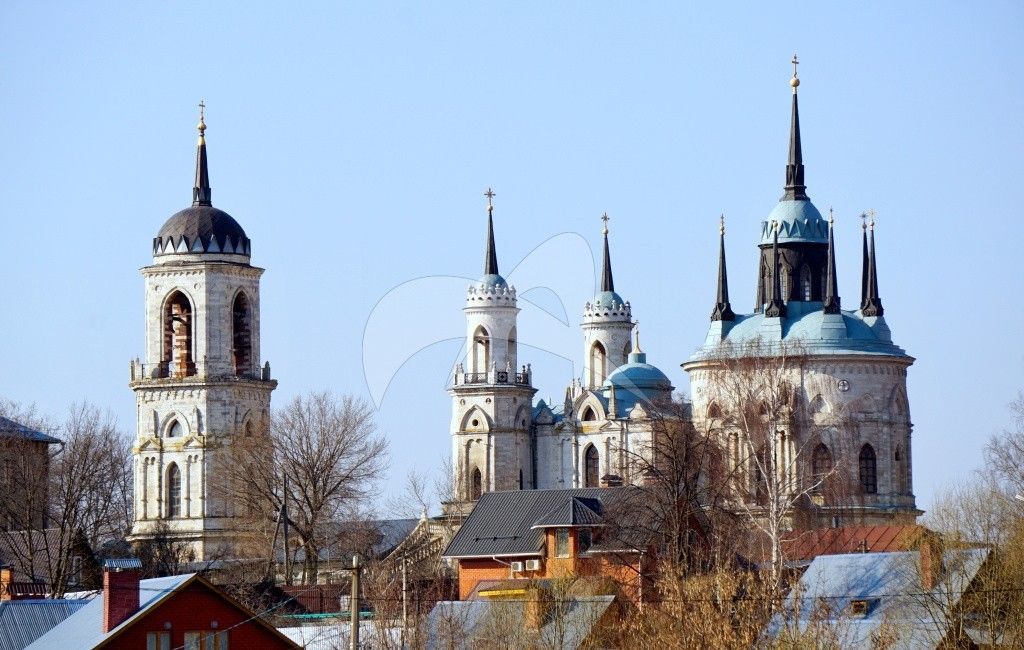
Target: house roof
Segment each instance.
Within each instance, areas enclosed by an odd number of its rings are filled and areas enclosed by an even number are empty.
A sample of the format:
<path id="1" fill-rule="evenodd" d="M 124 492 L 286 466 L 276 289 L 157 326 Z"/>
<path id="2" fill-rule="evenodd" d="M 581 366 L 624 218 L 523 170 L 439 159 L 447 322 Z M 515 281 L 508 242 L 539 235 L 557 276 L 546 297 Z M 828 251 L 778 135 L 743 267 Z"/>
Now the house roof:
<path id="1" fill-rule="evenodd" d="M 852 553 L 903 551 L 911 550 L 917 547 L 922 537 L 927 533 L 927 529 L 919 525 L 893 526 L 877 525 L 879 526 L 856 526 L 796 531 L 787 534 L 782 541 L 784 557 L 790 561 L 809 561 L 820 555 Z"/>
<path id="2" fill-rule="evenodd" d="M 548 615 L 539 630 L 533 631 L 525 626 L 524 605 L 522 601 L 496 601 L 484 600 L 462 601 L 442 601 L 437 603 L 428 616 L 427 648 L 443 647 L 468 648 L 481 647 L 478 635 L 499 632 L 515 633 L 518 639 L 532 641 L 535 647 L 574 649 L 583 645 L 614 600 L 614 596 L 603 595 L 570 598 L 559 605 L 557 616 Z"/>
<path id="3" fill-rule="evenodd" d="M 574 508 L 571 502 L 575 499 L 595 514 L 605 514 L 617 504 L 623 503 L 638 490 L 632 487 L 614 488 L 588 488 L 491 492 L 484 493 L 445 550 L 442 556 L 467 558 L 476 557 L 540 555 L 544 541 L 544 527 L 551 525 L 565 526 L 594 524 L 547 524 L 537 525 L 543 521 L 570 521 L 577 516 L 592 522 L 592 515 L 583 513 L 583 508 Z"/>
<path id="4" fill-rule="evenodd" d="M 813 625 L 824 615 L 834 620 L 842 616 L 840 647 L 871 647 L 873 637 L 885 623 L 889 632 L 898 635 L 893 648 L 933 648 L 939 645 L 949 624 L 946 615 L 966 591 L 990 552 L 987 548 L 946 550 L 943 554 L 943 572 L 933 589 L 924 589 L 920 569 L 920 553 L 915 551 L 821 555 L 812 562 L 800 580 L 800 585 L 788 599 L 784 611 L 797 613 L 798 621 L 784 621 L 779 614 L 769 623 L 768 635 L 775 638 L 796 623 L 802 631 Z M 864 602 L 867 610 L 861 615 L 852 614 L 851 605 L 855 600 Z"/>
<path id="5" fill-rule="evenodd" d="M 40 442 L 50 444 L 58 444 L 62 442 L 59 439 L 28 427 L 8 418 L 0 416 L 0 437 L 15 437 L 34 442 Z"/>
<path id="6" fill-rule="evenodd" d="M 139 609 L 119 625 L 105 634 L 102 629 L 104 598 L 98 597 L 89 601 L 77 611 L 29 646 L 33 650 L 46 650 L 52 648 L 96 648 L 106 644 L 171 596 L 193 583 L 200 583 L 215 593 L 232 606 L 250 614 L 246 609 L 197 574 L 193 573 L 139 581 Z M 257 616 L 253 616 L 253 621 L 269 630 L 286 642 L 291 642 L 273 627 Z"/>
<path id="7" fill-rule="evenodd" d="M 39 599 L 37 600 L 19 600 L 0 602 L 0 650 L 21 650 L 84 606 L 87 600 Z"/>

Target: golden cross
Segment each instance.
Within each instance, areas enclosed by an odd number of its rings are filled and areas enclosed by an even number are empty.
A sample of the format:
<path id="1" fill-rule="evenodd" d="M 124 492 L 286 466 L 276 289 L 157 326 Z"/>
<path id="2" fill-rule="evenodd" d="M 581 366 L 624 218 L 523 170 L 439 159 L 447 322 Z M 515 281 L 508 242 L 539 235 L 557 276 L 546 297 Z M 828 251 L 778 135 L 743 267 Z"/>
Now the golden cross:
<path id="1" fill-rule="evenodd" d="M 793 76 L 795 79 L 798 75 L 797 74 L 797 66 L 799 65 L 799 61 L 797 56 L 798 55 L 794 54 L 791 62 L 793 65 L 794 70 L 793 72 Z"/>
<path id="2" fill-rule="evenodd" d="M 488 214 L 491 214 L 493 211 L 493 205 L 492 200 L 495 195 L 490 186 L 484 194 L 487 198 L 488 204 L 487 206 Z"/>
<path id="3" fill-rule="evenodd" d="M 200 118 L 198 128 L 200 135 L 204 134 L 206 127 L 204 118 L 205 116 L 205 104 L 202 99 L 198 105 L 200 109 Z"/>

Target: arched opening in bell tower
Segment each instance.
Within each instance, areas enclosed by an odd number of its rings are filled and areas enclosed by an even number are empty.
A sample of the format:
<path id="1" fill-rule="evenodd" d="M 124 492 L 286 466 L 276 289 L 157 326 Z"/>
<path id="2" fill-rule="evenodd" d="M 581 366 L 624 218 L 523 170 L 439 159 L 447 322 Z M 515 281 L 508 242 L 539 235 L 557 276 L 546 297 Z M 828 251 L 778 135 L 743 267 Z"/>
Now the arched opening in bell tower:
<path id="1" fill-rule="evenodd" d="M 870 444 L 864 444 L 859 455 L 859 478 L 861 489 L 864 494 L 877 494 L 877 464 L 875 451 Z"/>
<path id="2" fill-rule="evenodd" d="M 167 518 L 176 518 L 181 516 L 181 473 L 176 463 L 172 463 L 167 472 Z"/>
<path id="3" fill-rule="evenodd" d="M 599 340 L 591 346 L 590 353 L 590 372 L 589 383 L 591 387 L 596 387 L 602 385 L 607 375 L 607 353 L 605 348 Z"/>
<path id="4" fill-rule="evenodd" d="M 599 487 L 600 464 L 599 453 L 595 445 L 589 444 L 584 453 L 584 487 Z"/>
<path id="5" fill-rule="evenodd" d="M 482 475 L 479 468 L 474 468 L 471 474 L 470 489 L 470 495 L 469 493 L 470 500 L 478 500 L 482 494 Z"/>
<path id="6" fill-rule="evenodd" d="M 234 301 L 232 309 L 232 352 L 234 371 L 236 376 L 252 373 L 252 315 L 249 300 L 244 292 L 239 292 Z"/>
<path id="7" fill-rule="evenodd" d="M 801 299 L 804 301 L 812 301 L 812 280 L 810 267 L 805 263 L 800 270 L 800 283 Z"/>
<path id="8" fill-rule="evenodd" d="M 490 337 L 488 332 L 483 326 L 479 326 L 475 331 L 473 337 L 471 356 L 471 372 L 475 374 L 489 372 L 491 361 L 491 352 Z"/>
<path id="9" fill-rule="evenodd" d="M 163 331 L 164 335 L 162 355 L 163 374 L 170 377 L 182 377 L 196 374 L 193 352 L 194 328 L 192 304 L 182 291 L 175 291 L 167 298 L 163 311 Z"/>

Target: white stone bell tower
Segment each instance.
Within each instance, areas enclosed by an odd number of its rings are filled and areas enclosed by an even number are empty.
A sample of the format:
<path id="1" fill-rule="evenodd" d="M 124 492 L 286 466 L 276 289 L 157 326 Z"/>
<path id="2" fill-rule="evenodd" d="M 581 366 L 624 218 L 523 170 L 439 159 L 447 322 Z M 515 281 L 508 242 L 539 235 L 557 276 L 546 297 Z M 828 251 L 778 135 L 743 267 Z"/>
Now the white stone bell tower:
<path id="1" fill-rule="evenodd" d="M 516 305 L 516 292 L 498 272 L 493 229 L 493 192 L 488 189 L 488 227 L 484 276 L 468 287 L 465 310 L 467 324 L 466 359 L 456 366 L 449 392 L 453 397 L 452 432 L 455 502 L 449 505 L 458 511 L 467 510 L 483 491 L 532 488 L 534 483 L 533 456 L 530 435 L 534 389 L 531 385 L 531 372 L 528 365 L 518 366 L 516 321 L 519 310 Z"/>
<path id="2" fill-rule="evenodd" d="M 250 241 L 241 226 L 227 213 L 212 207 L 204 133 L 206 127 L 201 113 L 193 205 L 175 214 L 166 222 L 153 242 L 153 264 L 142 269 L 146 296 L 146 359 L 132 361 L 130 386 L 137 398 L 137 438 L 134 446 L 135 520 L 130 541 L 142 542 L 160 536 L 189 545 L 197 560 L 231 556 L 245 537 L 242 508 L 237 505 L 238 478 L 229 468 L 232 442 L 242 436 L 261 436 L 267 431 L 271 393 L 277 382 L 270 379 L 269 364 L 260 366 L 260 279 L 263 269 L 250 265 Z"/>
<path id="3" fill-rule="evenodd" d="M 631 336 L 633 325 L 630 303 L 622 299 L 615 291 L 609 249 L 607 224 L 609 217 L 605 214 L 601 217 L 605 224 L 603 228 L 604 246 L 601 286 L 598 294 L 585 305 L 582 326 L 584 338 L 584 362 L 583 387 L 592 390 L 600 390 L 605 379 L 618 367 L 626 363 L 631 349 Z"/>

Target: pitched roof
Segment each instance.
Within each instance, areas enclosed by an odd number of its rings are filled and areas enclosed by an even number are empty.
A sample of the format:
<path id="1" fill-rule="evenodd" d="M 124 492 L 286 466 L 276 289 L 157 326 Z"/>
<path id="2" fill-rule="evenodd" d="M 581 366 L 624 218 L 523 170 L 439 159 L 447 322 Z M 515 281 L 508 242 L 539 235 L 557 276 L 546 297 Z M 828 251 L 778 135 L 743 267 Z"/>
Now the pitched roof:
<path id="1" fill-rule="evenodd" d="M 527 556 L 540 554 L 544 543 L 544 529 L 535 526 L 544 519 L 570 521 L 578 515 L 581 520 L 592 520 L 592 515 L 585 514 L 584 510 L 591 510 L 593 514 L 607 513 L 617 503 L 625 502 L 637 489 L 630 487 L 614 488 L 589 488 L 485 492 L 443 553 L 445 557 Z M 586 508 L 574 508 L 572 502 L 575 498 Z M 595 524 L 550 524 L 566 526 Z"/>
<path id="2" fill-rule="evenodd" d="M 62 442 L 59 439 L 28 427 L 6 417 L 0 416 L 0 437 L 15 437 L 34 442 L 41 442 L 49 444 L 56 444 Z"/>
<path id="3" fill-rule="evenodd" d="M 601 515 L 601 503 L 597 498 L 571 497 L 570 499 L 560 504 L 539 519 L 531 528 L 566 527 L 581 527 L 597 526 L 605 524 Z"/>
<path id="4" fill-rule="evenodd" d="M 811 560 L 820 555 L 853 553 L 903 551 L 911 550 L 917 547 L 922 537 L 928 533 L 927 529 L 918 525 L 896 526 L 876 525 L 878 526 L 856 526 L 809 530 L 805 531 L 794 531 L 786 535 L 782 542 L 784 556 L 790 561 Z"/>
<path id="5" fill-rule="evenodd" d="M 834 620 L 842 616 L 841 636 L 838 640 L 841 647 L 871 647 L 873 638 L 885 623 L 888 630 L 899 635 L 892 648 L 933 648 L 939 645 L 949 625 L 947 616 L 968 588 L 990 552 L 987 548 L 946 550 L 943 554 L 944 573 L 931 591 L 923 588 L 919 566 L 920 553 L 915 551 L 821 555 L 812 562 L 800 580 L 800 587 L 788 598 L 785 612 L 797 612 L 797 621 L 784 621 L 777 615 L 769 624 L 767 632 L 770 637 L 776 637 L 795 624 L 802 630 L 819 623 L 823 614 Z M 851 615 L 852 601 L 862 601 L 867 605 L 863 614 Z M 822 603 L 828 606 L 824 613 Z"/>
<path id="6" fill-rule="evenodd" d="M 21 650 L 84 606 L 89 601 L 83 600 L 42 599 L 38 600 L 19 600 L 0 602 L 0 650 Z"/>

